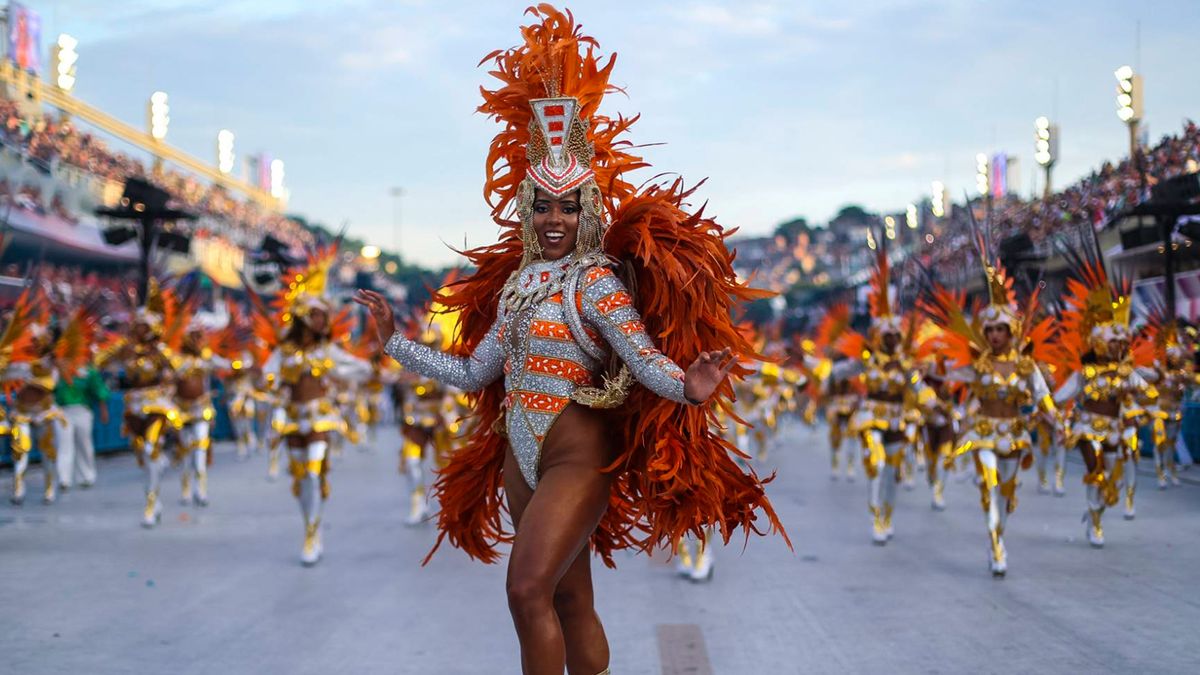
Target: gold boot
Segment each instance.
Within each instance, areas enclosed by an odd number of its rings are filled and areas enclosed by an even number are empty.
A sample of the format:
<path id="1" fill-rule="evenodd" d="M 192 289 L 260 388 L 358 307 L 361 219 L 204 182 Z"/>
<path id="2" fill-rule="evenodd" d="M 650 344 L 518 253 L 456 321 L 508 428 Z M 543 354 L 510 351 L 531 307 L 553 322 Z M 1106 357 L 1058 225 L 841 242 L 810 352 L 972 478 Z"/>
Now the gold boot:
<path id="1" fill-rule="evenodd" d="M 321 556 L 322 550 L 319 534 L 320 519 L 316 519 L 306 525 L 306 529 L 304 543 L 302 548 L 301 559 L 302 565 L 309 567 L 315 565 L 319 560 Z"/>
<path id="2" fill-rule="evenodd" d="M 161 512 L 158 503 L 158 496 L 156 491 L 147 492 L 142 523 L 143 527 L 150 528 L 155 526 L 161 520 Z"/>
<path id="3" fill-rule="evenodd" d="M 409 514 L 405 520 L 405 524 L 412 526 L 421 524 L 425 519 L 428 514 L 426 503 L 426 495 L 424 487 L 418 487 L 412 491 L 410 498 L 410 510 Z"/>
<path id="4" fill-rule="evenodd" d="M 874 544 L 882 546 L 886 544 L 888 539 L 887 528 L 884 521 L 881 509 L 873 506 L 869 508 L 872 515 L 873 525 L 872 539 Z"/>
<path id="5" fill-rule="evenodd" d="M 1101 521 L 1104 509 L 1089 509 L 1084 518 L 1087 530 L 1087 537 L 1090 545 L 1095 548 L 1101 548 L 1104 544 L 1104 536 Z"/>
<path id="6" fill-rule="evenodd" d="M 1053 491 L 1056 496 L 1065 496 L 1065 467 L 1060 467 L 1055 468 L 1055 481 Z"/>
<path id="7" fill-rule="evenodd" d="M 677 558 L 676 571 L 681 577 L 690 577 L 694 567 L 694 563 L 690 548 L 686 539 L 680 539 L 676 549 Z"/>
<path id="8" fill-rule="evenodd" d="M 998 528 L 989 531 L 991 543 L 991 556 L 990 569 L 993 575 L 997 577 L 1003 577 L 1006 573 L 1007 566 L 1006 559 L 1006 551 L 1002 539 L 1002 531 Z"/>
<path id="9" fill-rule="evenodd" d="M 13 493 L 9 501 L 15 505 L 19 505 L 23 503 L 26 491 L 24 480 L 24 475 L 21 473 L 15 473 L 13 481 Z"/>
<path id="10" fill-rule="evenodd" d="M 945 509 L 944 488 L 944 481 L 941 477 L 934 481 L 932 486 L 933 490 L 932 507 L 934 511 L 942 511 Z"/>
<path id="11" fill-rule="evenodd" d="M 43 504 L 51 504 L 56 500 L 55 483 L 52 474 L 47 473 L 46 475 L 43 493 Z M 44 458 L 43 461 L 47 461 Z"/>
<path id="12" fill-rule="evenodd" d="M 1124 518 L 1127 520 L 1132 520 L 1136 517 L 1136 512 L 1134 500 L 1136 486 L 1131 485 L 1126 487 L 1125 491 Z"/>

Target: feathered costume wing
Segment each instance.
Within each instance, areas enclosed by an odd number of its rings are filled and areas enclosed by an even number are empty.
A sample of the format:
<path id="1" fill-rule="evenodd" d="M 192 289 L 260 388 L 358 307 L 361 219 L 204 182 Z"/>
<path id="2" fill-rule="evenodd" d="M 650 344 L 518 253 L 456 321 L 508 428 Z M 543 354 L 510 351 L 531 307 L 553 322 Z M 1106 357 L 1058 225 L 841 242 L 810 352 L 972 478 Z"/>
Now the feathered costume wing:
<path id="1" fill-rule="evenodd" d="M 1080 251 L 1068 249 L 1063 250 L 1070 269 L 1058 322 L 1057 357 L 1058 382 L 1063 382 L 1082 368 L 1084 356 L 1093 350 L 1090 341 L 1093 329 L 1099 324 L 1116 320 L 1122 316 L 1127 317 L 1130 309 L 1130 288 L 1127 280 L 1110 278 L 1101 253 L 1095 246 L 1086 246 Z"/>
<path id="2" fill-rule="evenodd" d="M 929 269 L 922 269 L 918 308 L 940 330 L 918 349 L 922 356 L 936 356 L 950 367 L 961 367 L 969 364 L 989 349 L 984 336 L 984 328 L 979 318 L 980 310 L 987 305 L 982 302 L 970 303 L 963 291 L 947 289 L 935 280 Z M 1013 335 L 1013 344 L 1019 352 L 1031 356 L 1040 363 L 1056 364 L 1057 356 L 1054 344 L 1055 327 L 1052 317 L 1036 319 L 1040 312 L 1040 288 L 1034 288 L 1023 305 L 1018 300 L 1014 279 L 995 253 L 990 234 L 975 221 L 973 212 L 971 216 L 973 240 L 985 277 L 987 304 L 1008 308 L 1020 318 L 1020 328 Z"/>
<path id="3" fill-rule="evenodd" d="M 11 364 L 26 362 L 36 359 L 38 355 L 34 345 L 33 335 L 30 327 L 34 324 L 44 322 L 44 303 L 35 284 L 24 289 L 14 305 L 7 327 L 0 337 L 0 372 Z M 12 383 L 9 389 L 14 388 L 16 383 Z"/>
<path id="4" fill-rule="evenodd" d="M 99 337 L 99 322 L 94 303 L 88 302 L 78 306 L 71 311 L 68 318 L 54 347 L 54 355 L 56 360 L 63 365 L 63 371 L 60 375 L 68 384 L 73 380 L 76 373 L 90 362 L 93 348 Z"/>
<path id="5" fill-rule="evenodd" d="M 550 95 L 576 97 L 596 151 L 593 166 L 611 224 L 603 242 L 604 251 L 619 262 L 648 331 L 664 354 L 686 367 L 702 350 L 730 346 L 740 362 L 758 359 L 751 344 L 737 331 L 729 316 L 736 305 L 765 295 L 738 282 L 724 241 L 728 233 L 701 208 L 691 213 L 686 202 L 694 192 L 678 180 L 636 187 L 626 179 L 627 172 L 647 166 L 623 137 L 637 118 L 611 118 L 597 112 L 603 96 L 617 89 L 608 82 L 616 57 L 599 58 L 595 39 L 582 34 L 572 15 L 542 4 L 527 11 L 536 21 L 522 29 L 522 45 L 490 54 L 484 59 L 500 86 L 481 90 L 484 101 L 479 110 L 503 126 L 488 152 L 484 195 L 502 232 L 498 243 L 464 252 L 476 271 L 437 296 L 438 303 L 461 316 L 457 353 L 468 354 L 484 336 L 496 317 L 501 288 L 522 259 L 521 225 L 515 215 L 515 197 L 526 172 L 532 100 Z M 648 550 L 672 544 L 687 533 L 700 534 L 706 526 L 717 525 L 726 541 L 738 527 L 753 532 L 783 531 L 757 475 L 744 473 L 729 456 L 733 449 L 709 429 L 715 423 L 711 409 L 679 406 L 637 386 L 616 414 L 621 428 L 621 454 L 610 468 L 617 473 L 609 507 L 591 543 L 610 567 L 618 549 Z M 512 540 L 503 525 L 502 468 L 508 446 L 496 429 L 505 388 L 499 381 L 480 393 L 475 400 L 473 433 L 440 473 L 434 489 L 441 503 L 437 549 L 444 539 L 484 563 L 498 560 L 496 544 Z M 727 381 L 716 396 L 725 404 L 733 392 Z"/>

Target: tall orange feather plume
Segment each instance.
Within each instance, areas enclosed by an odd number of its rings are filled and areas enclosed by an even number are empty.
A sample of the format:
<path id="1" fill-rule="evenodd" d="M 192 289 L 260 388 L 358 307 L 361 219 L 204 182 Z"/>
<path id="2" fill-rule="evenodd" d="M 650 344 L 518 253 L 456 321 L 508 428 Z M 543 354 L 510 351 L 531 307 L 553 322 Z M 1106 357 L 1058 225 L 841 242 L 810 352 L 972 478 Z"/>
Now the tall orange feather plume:
<path id="1" fill-rule="evenodd" d="M 870 279 L 870 291 L 868 297 L 869 310 L 873 318 L 890 317 L 893 313 L 890 286 L 891 282 L 890 275 L 890 262 L 884 246 L 879 246 L 876 252 L 876 264 L 872 271 Z"/>
<path id="2" fill-rule="evenodd" d="M 1092 330 L 1099 322 L 1114 320 L 1114 309 L 1127 306 L 1129 291 L 1127 284 L 1112 282 L 1101 259 L 1095 256 L 1088 258 L 1075 255 L 1070 257 L 1072 264 L 1072 276 L 1067 279 L 1062 309 L 1059 315 L 1056 356 L 1056 368 L 1059 372 L 1058 382 L 1065 382 L 1071 374 L 1081 369 L 1083 357 L 1092 350 L 1090 343 Z"/>
<path id="3" fill-rule="evenodd" d="M 554 95 L 577 97 L 595 152 L 593 168 L 611 224 L 604 241 L 604 251 L 623 263 L 648 332 L 667 356 L 686 366 L 703 350 L 730 346 L 740 362 L 760 358 L 729 319 L 735 305 L 769 295 L 739 283 L 731 268 L 732 255 L 724 244 L 728 233 L 701 209 L 690 214 L 686 202 L 694 192 L 678 180 L 635 188 L 625 177 L 629 171 L 647 166 L 622 136 L 638 118 L 611 118 L 597 112 L 604 95 L 618 90 L 608 82 L 616 57 L 599 58 L 595 39 L 584 35 L 571 14 L 543 4 L 526 11 L 536 22 L 521 29 L 522 45 L 490 53 L 481 63 L 492 63 L 490 74 L 501 82 L 495 90 L 480 89 L 485 100 L 478 110 L 503 125 L 488 154 L 484 194 L 502 231 L 499 243 L 463 252 L 476 271 L 436 294 L 446 310 L 460 313 L 459 355 L 471 352 L 494 321 L 501 289 L 522 258 L 520 227 L 513 207 L 518 187 L 526 175 L 531 99 Z M 610 468 L 617 473 L 609 508 L 591 543 L 610 567 L 618 549 L 650 550 L 673 543 L 688 532 L 700 534 L 707 525 L 716 525 L 727 540 L 737 527 L 749 531 L 783 530 L 756 475 L 743 473 L 729 455 L 737 451 L 709 430 L 714 419 L 711 410 L 685 407 L 659 398 L 638 386 L 616 413 L 623 431 L 622 452 Z M 506 442 L 495 430 L 505 389 L 499 381 L 476 395 L 473 433 L 442 470 L 434 489 L 441 503 L 438 546 L 445 540 L 483 562 L 497 561 L 496 544 L 512 540 L 503 526 L 501 492 Z M 726 382 L 717 395 L 723 405 L 733 393 Z M 768 523 L 759 525 L 760 509 Z"/>
<path id="4" fill-rule="evenodd" d="M 54 356 L 64 368 L 60 375 L 66 383 L 72 382 L 76 373 L 91 361 L 93 347 L 99 334 L 99 321 L 92 307 L 84 303 L 72 310 L 54 347 Z"/>

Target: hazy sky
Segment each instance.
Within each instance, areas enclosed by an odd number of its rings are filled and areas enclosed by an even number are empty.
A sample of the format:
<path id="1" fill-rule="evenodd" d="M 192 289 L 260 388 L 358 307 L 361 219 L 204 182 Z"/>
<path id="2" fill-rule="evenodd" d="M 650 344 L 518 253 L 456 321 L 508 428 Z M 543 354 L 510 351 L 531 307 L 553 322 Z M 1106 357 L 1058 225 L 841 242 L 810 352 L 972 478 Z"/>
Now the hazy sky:
<path id="1" fill-rule="evenodd" d="M 1200 2 L 1074 0 L 1001 2 L 873 0 L 826 2 L 673 2 L 608 0 L 567 4 L 604 50 L 619 53 L 614 81 L 629 93 L 608 103 L 609 110 L 644 114 L 632 140 L 666 144 L 644 150 L 657 171 L 680 172 L 687 180 L 710 179 L 700 193 L 721 221 L 752 233 L 770 231 L 778 222 L 798 215 L 822 222 L 849 201 L 893 212 L 929 193 L 930 180 L 943 179 L 957 201 L 972 186 L 976 152 L 1004 151 L 1021 156 L 1024 193 L 1033 185 L 1033 119 L 1046 113 L 1061 125 L 1061 157 L 1054 180 L 1060 185 L 1125 152 L 1128 136 L 1115 114 L 1113 69 L 1126 62 L 1145 76 L 1146 121 L 1152 138 L 1180 129 L 1184 117 L 1200 117 Z M 527 2 L 321 1 L 126 0 L 113 2 L 31 0 L 26 4 L 43 13 L 45 42 L 64 31 L 80 39 L 77 96 L 129 122 L 144 126 L 146 97 L 158 88 L 171 94 L 170 143 L 206 159 L 213 157 L 217 129 L 234 130 L 238 155 L 265 150 L 285 161 L 293 211 L 334 226 L 349 220 L 351 232 L 390 248 L 393 235 L 393 186 L 402 186 L 401 236 L 407 255 L 425 264 L 449 263 L 455 256 L 445 245 L 486 244 L 496 235 L 481 194 L 485 152 L 495 126 L 474 111 L 486 73 L 475 65 L 490 50 L 515 45 Z"/>

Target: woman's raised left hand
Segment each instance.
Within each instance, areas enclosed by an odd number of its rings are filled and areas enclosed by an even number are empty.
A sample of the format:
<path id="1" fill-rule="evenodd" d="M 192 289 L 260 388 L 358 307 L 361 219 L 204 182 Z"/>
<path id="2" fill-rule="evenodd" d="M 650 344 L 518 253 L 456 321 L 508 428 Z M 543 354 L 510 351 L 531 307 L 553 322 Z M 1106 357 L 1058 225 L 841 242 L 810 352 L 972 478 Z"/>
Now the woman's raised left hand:
<path id="1" fill-rule="evenodd" d="M 736 362 L 729 347 L 722 350 L 706 352 L 701 352 L 697 358 L 688 368 L 685 375 L 684 394 L 689 400 L 701 402 L 706 401 L 723 381 Z"/>

